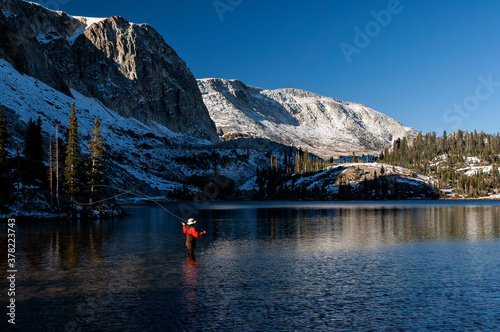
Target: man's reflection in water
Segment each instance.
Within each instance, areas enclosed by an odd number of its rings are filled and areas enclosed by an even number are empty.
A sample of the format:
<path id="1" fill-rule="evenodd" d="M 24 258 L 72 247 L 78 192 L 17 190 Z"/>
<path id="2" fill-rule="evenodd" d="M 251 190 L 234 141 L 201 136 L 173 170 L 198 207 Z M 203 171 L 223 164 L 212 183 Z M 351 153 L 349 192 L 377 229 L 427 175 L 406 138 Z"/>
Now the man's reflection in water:
<path id="1" fill-rule="evenodd" d="M 185 311 L 190 322 L 192 321 L 195 322 L 198 308 L 198 270 L 196 257 L 193 255 L 189 255 L 183 262 L 182 271 L 182 282 L 183 302 L 185 307 Z"/>

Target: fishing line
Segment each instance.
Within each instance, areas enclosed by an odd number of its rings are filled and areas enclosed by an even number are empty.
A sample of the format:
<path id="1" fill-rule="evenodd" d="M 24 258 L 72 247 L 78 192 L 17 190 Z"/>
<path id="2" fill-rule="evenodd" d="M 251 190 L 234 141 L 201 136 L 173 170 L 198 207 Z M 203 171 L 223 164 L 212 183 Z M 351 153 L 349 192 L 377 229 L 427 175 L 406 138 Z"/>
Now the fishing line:
<path id="1" fill-rule="evenodd" d="M 131 190 L 127 190 L 112 186 L 106 185 L 93 185 L 96 187 L 100 187 L 112 189 L 117 190 L 123 193 L 91 203 L 84 203 L 76 202 L 74 203 L 80 206 L 91 206 L 95 204 L 102 203 L 128 194 L 138 196 L 147 199 L 153 202 L 157 205 L 162 209 L 175 218 L 180 220 L 184 223 L 188 221 L 178 216 L 171 212 L 163 206 L 156 200 L 141 192 Z M 89 186 L 91 185 L 86 185 Z"/>

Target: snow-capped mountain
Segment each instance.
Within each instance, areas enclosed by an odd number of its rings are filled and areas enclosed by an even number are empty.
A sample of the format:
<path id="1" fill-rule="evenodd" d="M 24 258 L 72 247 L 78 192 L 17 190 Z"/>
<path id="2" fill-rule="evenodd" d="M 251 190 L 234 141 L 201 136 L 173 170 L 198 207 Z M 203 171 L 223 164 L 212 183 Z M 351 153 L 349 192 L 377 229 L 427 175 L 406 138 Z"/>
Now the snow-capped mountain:
<path id="1" fill-rule="evenodd" d="M 249 86 L 237 80 L 213 79 L 199 79 L 198 83 L 207 107 L 220 135 L 226 140 L 242 137 L 259 137 L 303 149 L 326 158 L 343 154 L 378 152 L 385 147 L 390 147 L 393 141 L 398 138 L 416 136 L 414 129 L 402 125 L 392 118 L 360 104 L 352 103 L 322 96 L 306 91 L 295 89 L 266 90 Z"/>
<path id="2" fill-rule="evenodd" d="M 211 183 L 212 173 L 231 181 L 217 180 L 218 188 L 228 191 L 255 192 L 258 188 L 255 176 L 257 169 L 268 169 L 270 157 L 278 158 L 281 166 L 296 151 L 288 146 L 294 146 L 325 157 L 379 149 L 390 144 L 394 138 L 413 134 L 413 129 L 404 127 L 390 118 L 361 105 L 343 102 L 299 90 L 285 89 L 272 91 L 249 87 L 238 81 L 207 79 L 197 82 L 184 62 L 153 28 L 146 24 L 133 24 L 120 17 L 92 18 L 68 15 L 62 12 L 54 12 L 34 3 L 17 0 L 0 0 L 0 104 L 6 117 L 10 138 L 7 147 L 9 158 L 13 158 L 24 144 L 24 136 L 29 120 L 41 118 L 45 153 L 48 157 L 57 130 L 61 139 L 69 123 L 71 104 L 75 103 L 78 122 L 79 140 L 83 155 L 87 154 L 88 141 L 94 118 L 100 121 L 106 149 L 108 182 L 116 188 L 146 192 L 149 197 L 188 188 L 190 192 L 203 192 Z M 223 135 L 227 143 L 220 140 L 215 124 Z M 230 140 L 238 137 L 246 137 L 250 139 Z"/>
<path id="3" fill-rule="evenodd" d="M 37 4 L 18 0 L 0 0 L 0 105 L 7 120 L 7 129 L 10 135 L 7 148 L 10 159 L 23 147 L 28 120 L 41 118 L 44 143 L 44 154 L 49 155 L 49 143 L 54 149 L 54 139 L 57 127 L 59 138 L 64 140 L 71 104 L 76 103 L 80 147 L 85 156 L 94 118 L 100 119 L 107 157 L 107 175 L 109 183 L 124 190 L 131 189 L 153 195 L 161 195 L 185 185 L 191 190 L 197 190 L 188 180 L 194 175 L 203 176 L 215 172 L 209 162 L 197 163 L 192 159 L 208 156 L 226 167 L 218 169 L 218 174 L 230 177 L 238 183 L 246 182 L 254 173 L 256 168 L 266 166 L 269 159 L 263 154 L 223 144 L 220 148 L 213 143 L 221 143 L 203 100 L 195 79 L 184 62 L 153 28 L 147 25 L 130 23 L 120 17 L 98 18 L 71 16 L 64 13 L 51 11 Z"/>
<path id="4" fill-rule="evenodd" d="M 185 63 L 154 29 L 147 24 L 133 24 L 118 16 L 107 18 L 90 18 L 68 15 L 62 12 L 51 11 L 35 3 L 16 0 L 0 0 L 0 57 L 11 63 L 18 72 L 30 76 L 71 97 L 74 90 L 85 96 L 97 99 L 106 107 L 127 118 L 134 118 L 147 125 L 158 123 L 177 133 L 182 133 L 215 141 L 219 141 L 213 123 L 204 104 L 195 79 Z"/>
<path id="5" fill-rule="evenodd" d="M 110 184 L 121 190 L 132 190 L 148 196 L 162 195 L 175 189 L 181 189 L 185 185 L 193 192 L 197 190 L 189 178 L 195 176 L 205 176 L 214 173 L 215 168 L 219 175 L 234 180 L 239 187 L 254 177 L 255 171 L 258 167 L 267 167 L 269 160 L 264 151 L 282 150 L 286 148 L 277 144 L 258 144 L 244 140 L 215 144 L 211 141 L 173 132 L 166 127 L 153 121 L 147 125 L 133 118 L 127 118 L 106 107 L 97 99 L 85 96 L 74 89 L 70 91 L 72 96 L 67 95 L 30 76 L 21 74 L 6 60 L 0 58 L 0 104 L 7 121 L 7 129 L 11 136 L 7 148 L 10 157 L 15 157 L 19 147 L 23 147 L 24 141 L 23 135 L 30 119 L 41 118 L 45 153 L 48 154 L 50 144 L 54 155 L 54 140 L 57 129 L 59 139 L 64 139 L 71 111 L 71 104 L 75 103 L 80 144 L 83 154 L 87 154 L 88 141 L 92 131 L 94 117 L 100 120 L 107 158 L 107 176 Z"/>

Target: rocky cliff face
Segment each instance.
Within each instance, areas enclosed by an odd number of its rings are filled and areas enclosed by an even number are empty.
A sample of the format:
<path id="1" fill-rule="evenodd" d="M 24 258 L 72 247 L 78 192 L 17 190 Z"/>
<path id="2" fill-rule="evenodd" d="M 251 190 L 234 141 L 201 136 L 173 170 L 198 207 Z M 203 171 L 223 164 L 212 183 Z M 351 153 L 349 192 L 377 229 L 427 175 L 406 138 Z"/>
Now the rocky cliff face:
<path id="1" fill-rule="evenodd" d="M 198 83 L 205 102 L 220 134 L 226 140 L 242 137 L 256 137 L 268 139 L 280 143 L 297 147 L 327 158 L 341 154 L 364 153 L 373 153 L 391 145 L 393 141 L 399 137 L 411 137 L 416 134 L 412 128 L 405 127 L 395 120 L 387 116 L 362 105 L 321 96 L 303 90 L 291 89 L 266 90 L 248 86 L 237 80 L 209 79 L 200 79 Z"/>
<path id="2" fill-rule="evenodd" d="M 175 132 L 179 132 L 214 141 L 218 140 L 214 125 L 203 102 L 196 80 L 184 62 L 153 28 L 146 24 L 133 24 L 120 17 L 97 19 L 70 16 L 62 12 L 50 11 L 36 4 L 17 0 L 0 0 L 0 56 L 12 64 L 19 72 L 33 77 L 70 96 L 72 89 L 99 100 L 107 107 L 126 117 L 133 117 L 146 124 L 158 123 Z"/>

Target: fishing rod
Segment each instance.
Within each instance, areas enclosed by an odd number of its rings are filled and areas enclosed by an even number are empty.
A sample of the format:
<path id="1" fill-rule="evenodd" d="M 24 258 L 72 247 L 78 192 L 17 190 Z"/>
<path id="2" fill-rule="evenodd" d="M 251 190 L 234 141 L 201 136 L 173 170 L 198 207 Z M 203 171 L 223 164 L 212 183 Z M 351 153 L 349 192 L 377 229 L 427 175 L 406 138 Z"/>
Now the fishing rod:
<path id="1" fill-rule="evenodd" d="M 156 204 L 167 213 L 175 218 L 180 220 L 184 227 L 184 233 L 187 233 L 186 245 L 188 249 L 188 255 L 194 256 L 194 249 L 196 245 L 196 239 L 198 236 L 206 234 L 206 232 L 203 228 L 199 234 L 194 228 L 194 235 L 192 230 L 187 230 L 197 222 L 192 219 L 186 220 L 174 214 L 164 207 L 156 200 L 141 192 L 137 192 L 132 190 L 127 190 L 107 185 L 94 185 L 97 187 L 108 188 L 121 191 L 123 193 L 118 195 L 95 202 L 91 203 L 84 203 L 76 204 L 83 206 L 87 206 L 98 203 L 104 202 L 114 198 L 129 194 L 141 197 L 148 199 Z"/>

